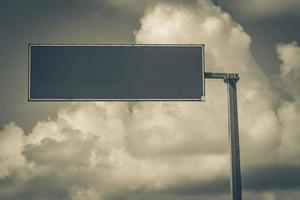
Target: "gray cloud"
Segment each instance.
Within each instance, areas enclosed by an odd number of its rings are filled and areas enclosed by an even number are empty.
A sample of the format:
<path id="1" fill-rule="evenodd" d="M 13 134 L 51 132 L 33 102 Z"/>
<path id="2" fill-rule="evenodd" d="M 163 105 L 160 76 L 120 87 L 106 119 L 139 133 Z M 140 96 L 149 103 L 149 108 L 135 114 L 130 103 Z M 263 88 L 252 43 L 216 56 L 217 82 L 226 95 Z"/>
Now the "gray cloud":
<path id="1" fill-rule="evenodd" d="M 29 134 L 25 134 L 21 128 L 14 124 L 7 125 L 0 134 L 0 158 L 1 162 L 0 169 L 0 199 L 71 199 L 75 200 L 90 199 L 171 199 L 227 199 L 229 191 L 229 169 L 227 143 L 227 132 L 226 87 L 222 81 L 207 81 L 207 103 L 137 103 L 131 106 L 126 103 L 85 103 L 64 105 L 58 110 L 56 118 L 38 122 Z M 284 100 L 274 109 L 274 101 L 281 97 L 274 92 L 261 68 L 255 61 L 250 51 L 251 38 L 229 15 L 208 1 L 200 1 L 192 7 L 178 4 L 159 4 L 147 11 L 141 21 L 141 26 L 136 32 L 136 42 L 141 43 L 205 43 L 207 56 L 207 71 L 221 71 L 240 72 L 241 79 L 238 85 L 243 182 L 245 198 L 255 200 L 260 199 L 269 200 L 290 198 L 296 200 L 299 196 L 297 179 L 299 179 L 299 131 L 298 86 L 295 82 L 288 83 L 284 80 L 298 80 L 288 78 L 298 71 L 298 47 L 295 43 L 278 45 L 277 53 L 282 62 L 280 82 L 290 85 L 287 90 L 294 100 Z"/>
<path id="2" fill-rule="evenodd" d="M 38 103 L 27 103 L 27 56 L 27 48 L 28 43 L 91 43 L 95 44 L 104 43 L 133 43 L 134 39 L 133 30 L 139 27 L 138 17 L 130 13 L 121 13 L 118 8 L 107 5 L 108 1 L 99 1 L 97 5 L 84 1 L 54 0 L 49 1 L 29 0 L 30 1 L 14 0 L 11 1 L 5 0 L 1 2 L 0 10 L 1 16 L 0 20 L 1 30 L 0 34 L 1 40 L 0 54 L 1 64 L 0 72 L 2 75 L 0 82 L 2 86 L 0 90 L 1 101 L 0 104 L 1 113 L 0 124 L 2 129 L 4 124 L 13 121 L 22 126 L 26 134 L 30 132 L 33 126 L 42 119 L 46 119 L 50 116 L 55 117 L 57 109 L 64 104 L 51 102 L 50 104 Z M 29 118 L 26 113 L 31 113 Z"/>
<path id="3" fill-rule="evenodd" d="M 244 0 L 232 2 L 228 2 L 216 0 L 216 2 L 217 2 L 223 5 L 225 4 L 232 9 L 236 10 L 235 11 L 240 13 L 243 17 L 250 18 L 267 18 L 280 16 L 295 15 L 299 15 L 300 7 L 300 2 L 297 0 L 284 0 L 286 1 L 278 0 Z"/>
<path id="4" fill-rule="evenodd" d="M 299 181 L 300 175 L 300 170 L 299 165 L 290 165 L 282 163 L 277 164 L 262 166 L 256 166 L 250 169 L 245 170 L 243 176 L 244 174 L 244 180 L 243 184 L 247 189 L 257 191 L 279 190 L 290 189 L 299 189 L 300 185 Z"/>

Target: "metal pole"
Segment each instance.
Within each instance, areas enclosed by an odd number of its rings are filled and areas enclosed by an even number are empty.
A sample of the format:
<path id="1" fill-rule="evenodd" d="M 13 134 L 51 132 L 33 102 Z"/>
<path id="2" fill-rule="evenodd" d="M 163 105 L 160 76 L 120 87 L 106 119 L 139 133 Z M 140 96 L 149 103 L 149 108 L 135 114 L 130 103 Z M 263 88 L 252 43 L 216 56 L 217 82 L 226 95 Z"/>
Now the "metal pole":
<path id="1" fill-rule="evenodd" d="M 231 157 L 231 175 L 230 182 L 231 194 L 232 200 L 242 200 L 241 183 L 240 157 L 239 140 L 238 117 L 237 105 L 237 101 L 236 84 L 240 77 L 236 74 L 228 74 L 224 79 L 225 83 L 227 83 L 228 97 L 228 114 L 229 136 L 229 145 Z"/>
<path id="2" fill-rule="evenodd" d="M 230 191 L 232 200 L 242 200 L 242 192 L 241 175 L 240 158 L 239 135 L 238 115 L 237 108 L 236 84 L 240 78 L 238 74 L 232 73 L 223 73 L 209 72 L 205 72 L 205 79 L 223 79 L 227 85 L 228 105 L 228 124 L 229 140 L 230 162 L 231 169 L 230 182 Z"/>
<path id="3" fill-rule="evenodd" d="M 231 196 L 231 200 L 242 200 L 241 176 L 240 163 L 239 137 L 238 122 L 237 99 L 236 84 L 239 79 L 239 75 L 235 73 L 225 73 L 205 72 L 205 79 L 223 79 L 227 85 L 228 95 L 228 117 L 229 141 L 231 168 L 230 184 Z"/>

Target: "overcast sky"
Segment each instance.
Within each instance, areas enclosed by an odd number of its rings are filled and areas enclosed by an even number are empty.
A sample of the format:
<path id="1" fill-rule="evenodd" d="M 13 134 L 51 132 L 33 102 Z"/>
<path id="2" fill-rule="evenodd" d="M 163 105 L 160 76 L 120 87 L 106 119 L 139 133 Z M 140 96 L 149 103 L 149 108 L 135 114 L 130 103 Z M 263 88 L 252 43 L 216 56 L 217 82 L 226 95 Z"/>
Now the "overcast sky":
<path id="1" fill-rule="evenodd" d="M 238 100 L 240 131 L 243 192 L 245 199 L 254 200 L 300 200 L 300 86 L 300 3 L 296 0 L 270 0 L 266 1 L 244 0 L 240 1 L 208 0 L 155 0 L 151 1 L 145 0 L 1 0 L 0 5 L 1 44 L 0 51 L 0 97 L 0 199 L 25 200 L 45 199 L 100 200 L 145 199 L 214 199 L 221 200 L 229 198 L 229 164 L 227 127 L 226 87 L 222 81 L 206 81 L 207 101 L 194 103 L 158 103 L 142 102 L 134 104 L 125 103 L 77 103 L 27 102 L 27 43 L 125 44 L 132 43 L 204 43 L 206 47 L 206 67 L 207 71 L 230 72 L 239 72 L 241 79 L 238 84 Z"/>

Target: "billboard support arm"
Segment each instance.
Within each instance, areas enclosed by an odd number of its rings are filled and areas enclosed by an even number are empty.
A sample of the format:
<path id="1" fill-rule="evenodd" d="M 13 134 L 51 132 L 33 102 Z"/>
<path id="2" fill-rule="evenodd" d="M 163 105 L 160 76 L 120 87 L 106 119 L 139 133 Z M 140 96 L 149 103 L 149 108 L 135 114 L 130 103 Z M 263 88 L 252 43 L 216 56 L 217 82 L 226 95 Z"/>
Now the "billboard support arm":
<path id="1" fill-rule="evenodd" d="M 223 79 L 227 85 L 228 103 L 228 119 L 229 141 L 230 154 L 231 158 L 230 160 L 231 162 L 231 171 L 230 184 L 231 194 L 232 200 L 242 200 L 241 179 L 240 159 L 239 138 L 238 122 L 237 99 L 236 84 L 239 79 L 239 75 L 235 73 L 218 73 L 208 72 L 204 74 L 206 79 Z"/>

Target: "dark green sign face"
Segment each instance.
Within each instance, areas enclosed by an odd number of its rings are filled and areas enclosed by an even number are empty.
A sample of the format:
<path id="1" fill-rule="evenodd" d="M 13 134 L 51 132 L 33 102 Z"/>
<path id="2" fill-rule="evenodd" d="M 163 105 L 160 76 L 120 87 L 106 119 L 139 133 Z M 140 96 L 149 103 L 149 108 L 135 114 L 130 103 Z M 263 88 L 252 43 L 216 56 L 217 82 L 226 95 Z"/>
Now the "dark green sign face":
<path id="1" fill-rule="evenodd" d="M 203 100 L 204 96 L 204 45 L 29 45 L 29 100 L 36 101 L 50 100 L 57 101 L 125 101 L 170 100 L 184 100 L 188 101 L 199 100 Z"/>

